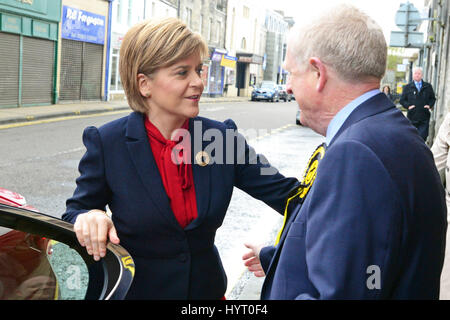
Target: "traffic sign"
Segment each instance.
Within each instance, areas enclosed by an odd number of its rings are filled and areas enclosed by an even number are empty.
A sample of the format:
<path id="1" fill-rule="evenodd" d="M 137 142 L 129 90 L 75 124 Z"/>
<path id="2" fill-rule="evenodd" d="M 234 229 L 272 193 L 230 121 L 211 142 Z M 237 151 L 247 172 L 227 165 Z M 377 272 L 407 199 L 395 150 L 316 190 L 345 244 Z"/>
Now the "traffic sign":
<path id="1" fill-rule="evenodd" d="M 395 19 L 396 24 L 401 31 L 391 31 L 390 44 L 391 47 L 419 48 L 422 48 L 424 43 L 423 38 L 423 33 L 416 31 L 420 28 L 421 22 L 425 19 L 422 19 L 419 12 L 412 3 L 407 2 L 400 5 L 400 7 L 396 14 Z"/>
<path id="2" fill-rule="evenodd" d="M 391 31 L 390 42 L 389 46 L 394 47 L 417 48 L 422 48 L 424 43 L 423 40 L 423 36 L 424 36 L 422 32 L 411 32 L 407 33 L 403 31 Z"/>
<path id="3" fill-rule="evenodd" d="M 422 21 L 421 16 L 418 10 L 411 3 L 407 2 L 406 4 L 402 4 L 396 14 L 395 19 L 396 25 L 404 32 L 408 27 L 408 31 L 415 31 L 419 28 Z"/>

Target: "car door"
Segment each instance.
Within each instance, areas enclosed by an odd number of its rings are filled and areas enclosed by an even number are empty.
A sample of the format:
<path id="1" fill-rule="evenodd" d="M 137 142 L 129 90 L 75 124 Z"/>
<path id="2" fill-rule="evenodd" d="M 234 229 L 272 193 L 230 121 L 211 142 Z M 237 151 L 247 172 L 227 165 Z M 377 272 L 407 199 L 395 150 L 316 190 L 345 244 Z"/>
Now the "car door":
<path id="1" fill-rule="evenodd" d="M 123 247 L 109 243 L 105 257 L 97 262 L 87 253 L 85 248 L 80 245 L 73 230 L 73 225 L 56 218 L 28 209 L 0 203 L 0 300 L 120 300 L 125 298 L 134 277 L 134 262 L 130 255 Z"/>

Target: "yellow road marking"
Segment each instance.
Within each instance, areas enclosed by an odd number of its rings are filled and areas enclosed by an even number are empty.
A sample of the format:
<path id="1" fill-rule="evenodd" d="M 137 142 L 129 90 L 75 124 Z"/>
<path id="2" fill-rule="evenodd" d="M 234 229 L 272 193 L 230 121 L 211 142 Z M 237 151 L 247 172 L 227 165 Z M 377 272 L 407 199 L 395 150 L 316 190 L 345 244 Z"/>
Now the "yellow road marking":
<path id="1" fill-rule="evenodd" d="M 85 118 L 95 117 L 107 115 L 111 115 L 123 113 L 128 113 L 132 110 L 120 110 L 118 111 L 109 111 L 92 114 L 84 115 L 80 115 L 79 111 L 75 112 L 73 116 L 66 116 L 47 119 L 37 120 L 32 120 L 35 116 L 27 116 L 26 119 L 31 121 L 26 122 L 22 122 L 0 125 L 0 130 L 5 129 L 20 127 L 41 124 L 50 123 L 68 120 L 71 120 Z"/>

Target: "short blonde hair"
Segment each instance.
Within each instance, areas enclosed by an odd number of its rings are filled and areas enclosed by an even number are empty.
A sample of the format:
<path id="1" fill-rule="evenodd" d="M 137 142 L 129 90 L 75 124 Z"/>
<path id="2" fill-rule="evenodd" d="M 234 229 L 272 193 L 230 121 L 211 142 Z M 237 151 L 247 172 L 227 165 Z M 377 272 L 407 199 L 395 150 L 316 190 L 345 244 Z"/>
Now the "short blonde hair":
<path id="1" fill-rule="evenodd" d="M 387 61 L 387 45 L 382 31 L 378 24 L 367 15 L 352 5 L 339 5 L 310 24 L 300 29 L 297 27 L 292 30 L 289 37 L 289 50 L 296 59 L 297 65 L 301 68 L 305 66 L 309 58 L 316 57 L 326 64 L 330 65 L 339 75 L 341 79 L 351 82 L 361 81 L 370 77 L 382 79 L 385 73 Z"/>
<path id="2" fill-rule="evenodd" d="M 186 25 L 178 19 L 174 18 L 164 18 L 166 19 L 148 20 L 134 25 L 126 34 L 123 40 L 120 51 L 119 70 L 122 83 L 129 105 L 135 111 L 146 113 L 148 109 L 145 99 L 140 93 L 137 75 L 141 73 L 150 76 L 160 68 L 171 66 L 181 59 L 186 58 L 195 53 L 199 53 L 203 60 L 208 53 L 208 46 L 200 35 L 191 31 Z"/>

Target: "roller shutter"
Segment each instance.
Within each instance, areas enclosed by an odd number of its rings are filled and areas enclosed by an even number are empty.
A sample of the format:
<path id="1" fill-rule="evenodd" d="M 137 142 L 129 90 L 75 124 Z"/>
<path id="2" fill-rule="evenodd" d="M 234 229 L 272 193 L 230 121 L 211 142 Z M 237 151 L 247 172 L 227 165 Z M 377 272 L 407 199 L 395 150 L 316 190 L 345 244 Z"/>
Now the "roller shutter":
<path id="1" fill-rule="evenodd" d="M 53 41 L 35 38 L 23 37 L 23 62 L 22 85 L 22 104 L 24 105 L 45 103 L 47 104 L 51 104 L 53 95 L 54 57 L 54 47 L 55 43 Z"/>
<path id="2" fill-rule="evenodd" d="M 60 100 L 80 100 L 81 79 L 82 65 L 82 42 L 64 39 L 62 39 L 61 52 L 61 60 L 60 83 L 60 92 L 59 94 Z"/>
<path id="3" fill-rule="evenodd" d="M 19 93 L 19 58 L 20 36 L 12 34 L 4 33 L 0 33 L 0 68 L 1 72 L 0 81 L 0 107 L 7 106 L 9 107 L 18 105 Z"/>
<path id="4" fill-rule="evenodd" d="M 83 58 L 82 84 L 81 89 L 81 100 L 97 100 L 101 99 L 102 75 L 103 47 L 104 46 L 96 44 L 88 43 L 84 43 Z"/>
<path id="5" fill-rule="evenodd" d="M 60 100 L 72 101 L 85 100 L 101 100 L 102 76 L 103 46 L 89 43 L 65 39 L 62 39 L 61 60 L 60 95 Z"/>

